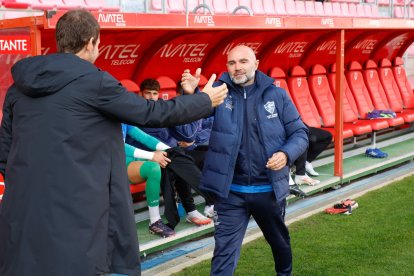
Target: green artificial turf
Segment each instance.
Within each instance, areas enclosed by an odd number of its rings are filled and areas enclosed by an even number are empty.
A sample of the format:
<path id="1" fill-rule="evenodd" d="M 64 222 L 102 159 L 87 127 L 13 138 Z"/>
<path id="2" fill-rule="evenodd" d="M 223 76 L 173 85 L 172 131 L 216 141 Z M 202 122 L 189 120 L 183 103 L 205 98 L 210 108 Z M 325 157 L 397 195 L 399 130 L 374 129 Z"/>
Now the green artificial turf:
<path id="1" fill-rule="evenodd" d="M 414 175 L 378 190 L 370 192 L 356 200 L 360 206 L 350 215 L 330 215 L 321 213 L 295 223 L 289 226 L 293 253 L 293 275 L 407 275 L 414 275 Z M 235 275 L 275 275 L 273 260 L 270 248 L 264 239 L 261 238 L 242 247 L 241 255 Z M 210 261 L 206 261 L 173 275 L 209 275 Z"/>

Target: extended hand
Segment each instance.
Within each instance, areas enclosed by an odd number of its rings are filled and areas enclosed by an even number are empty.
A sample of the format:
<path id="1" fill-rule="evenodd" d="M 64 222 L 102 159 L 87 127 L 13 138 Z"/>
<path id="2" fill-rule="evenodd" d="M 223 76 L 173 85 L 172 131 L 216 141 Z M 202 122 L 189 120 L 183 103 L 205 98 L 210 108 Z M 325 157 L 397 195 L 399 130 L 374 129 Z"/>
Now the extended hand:
<path id="1" fill-rule="evenodd" d="M 160 165 L 160 167 L 165 168 L 171 161 L 167 156 L 167 152 L 163 151 L 156 151 L 155 153 L 154 151 L 154 156 L 152 160 Z"/>
<path id="2" fill-rule="evenodd" d="M 180 146 L 178 147 L 185 148 L 192 146 L 195 142 L 196 141 L 188 142 L 183 141 L 179 141 L 176 143 Z"/>
<path id="3" fill-rule="evenodd" d="M 205 86 L 203 90 L 203 92 L 204 92 L 209 95 L 210 99 L 212 102 L 212 107 L 215 107 L 219 105 L 224 102 L 225 97 L 226 98 L 228 90 L 226 85 L 224 82 L 222 85 L 215 87 L 212 86 L 216 78 L 216 77 L 215 73 L 214 75 L 213 73 L 208 82 Z"/>
<path id="4" fill-rule="evenodd" d="M 267 168 L 273 170 L 279 170 L 286 166 L 287 162 L 287 157 L 285 153 L 283 152 L 277 152 L 272 155 L 272 156 L 268 161 L 266 165 Z"/>
<path id="5" fill-rule="evenodd" d="M 198 68 L 196 71 L 194 76 L 192 75 L 191 74 L 189 69 L 184 70 L 184 73 L 182 74 L 181 83 L 182 89 L 183 87 L 184 94 L 193 94 L 198 85 L 200 80 L 201 68 Z"/>

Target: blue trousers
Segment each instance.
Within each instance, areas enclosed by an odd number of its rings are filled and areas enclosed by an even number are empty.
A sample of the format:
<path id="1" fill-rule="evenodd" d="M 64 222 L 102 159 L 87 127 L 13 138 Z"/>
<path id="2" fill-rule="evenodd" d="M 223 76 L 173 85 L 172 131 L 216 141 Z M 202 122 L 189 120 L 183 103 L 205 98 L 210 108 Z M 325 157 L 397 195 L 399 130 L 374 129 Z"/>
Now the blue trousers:
<path id="1" fill-rule="evenodd" d="M 230 192 L 228 199 L 220 199 L 215 202 L 215 209 L 217 213 L 215 220 L 215 248 L 211 266 L 211 275 L 229 276 L 234 274 L 240 254 L 241 246 L 250 217 L 253 216 L 263 233 L 265 238 L 271 247 L 275 264 L 275 270 L 278 275 L 291 275 L 292 267 L 292 257 L 289 232 L 284 222 L 286 200 L 278 204 L 274 192 L 254 193 L 250 194 L 246 193 Z M 260 264 L 260 260 L 251 260 L 256 261 L 258 266 Z M 251 274 L 254 275 L 254 270 Z"/>

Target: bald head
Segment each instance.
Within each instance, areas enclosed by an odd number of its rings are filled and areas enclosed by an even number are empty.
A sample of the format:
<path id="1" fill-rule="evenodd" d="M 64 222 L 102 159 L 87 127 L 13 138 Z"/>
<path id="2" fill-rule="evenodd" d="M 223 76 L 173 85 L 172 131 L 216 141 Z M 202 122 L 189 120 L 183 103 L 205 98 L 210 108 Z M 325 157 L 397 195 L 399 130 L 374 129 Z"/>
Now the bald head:
<path id="1" fill-rule="evenodd" d="M 235 47 L 228 52 L 228 57 L 231 55 L 236 54 L 243 53 L 243 55 L 248 56 L 254 60 L 256 60 L 256 56 L 254 52 L 250 47 L 243 45 L 239 45 Z"/>
<path id="2" fill-rule="evenodd" d="M 244 45 L 239 45 L 230 50 L 227 57 L 227 69 L 230 76 L 233 82 L 238 85 L 243 86 L 250 85 L 254 83 L 255 72 L 257 69 L 259 61 L 257 60 L 254 52 L 251 48 Z"/>

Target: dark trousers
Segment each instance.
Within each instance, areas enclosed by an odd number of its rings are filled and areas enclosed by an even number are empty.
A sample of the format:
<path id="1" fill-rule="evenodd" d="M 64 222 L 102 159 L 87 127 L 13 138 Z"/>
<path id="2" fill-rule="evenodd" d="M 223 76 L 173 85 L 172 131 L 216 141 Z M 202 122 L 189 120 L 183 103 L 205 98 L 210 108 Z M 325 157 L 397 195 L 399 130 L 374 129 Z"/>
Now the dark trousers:
<path id="1" fill-rule="evenodd" d="M 303 153 L 294 163 L 296 167 L 296 175 L 305 175 L 306 171 L 305 167 L 306 161 L 311 162 L 316 159 L 317 156 L 324 150 L 325 150 L 332 140 L 332 136 L 331 133 L 320 128 L 308 127 L 309 131 L 308 137 L 309 139 L 309 145 L 308 150 Z"/>
<path id="2" fill-rule="evenodd" d="M 241 246 L 250 217 L 253 216 L 263 233 L 265 238 L 271 247 L 275 264 L 275 269 L 278 275 L 290 275 L 292 270 L 292 257 L 289 232 L 284 222 L 286 200 L 278 204 L 274 192 L 258 193 L 253 194 L 230 192 L 228 199 L 218 199 L 215 203 L 215 209 L 217 213 L 215 220 L 215 247 L 214 254 L 211 265 L 211 275 L 233 275 L 236 268 L 240 253 Z"/>
<path id="3" fill-rule="evenodd" d="M 164 213 L 170 226 L 174 228 L 179 223 L 179 218 L 175 200 L 174 186 L 182 202 L 183 206 L 187 213 L 195 210 L 195 206 L 191 191 L 192 188 L 199 194 L 203 196 L 206 200 L 206 202 L 212 202 L 208 195 L 204 194 L 199 188 L 199 184 L 201 175 L 201 172 L 195 163 L 192 157 L 188 155 L 185 151 L 179 148 L 172 148 L 167 150 L 168 156 L 171 160 L 171 161 L 166 168 L 162 170 L 162 183 L 161 187 L 164 197 L 165 212 Z"/>

